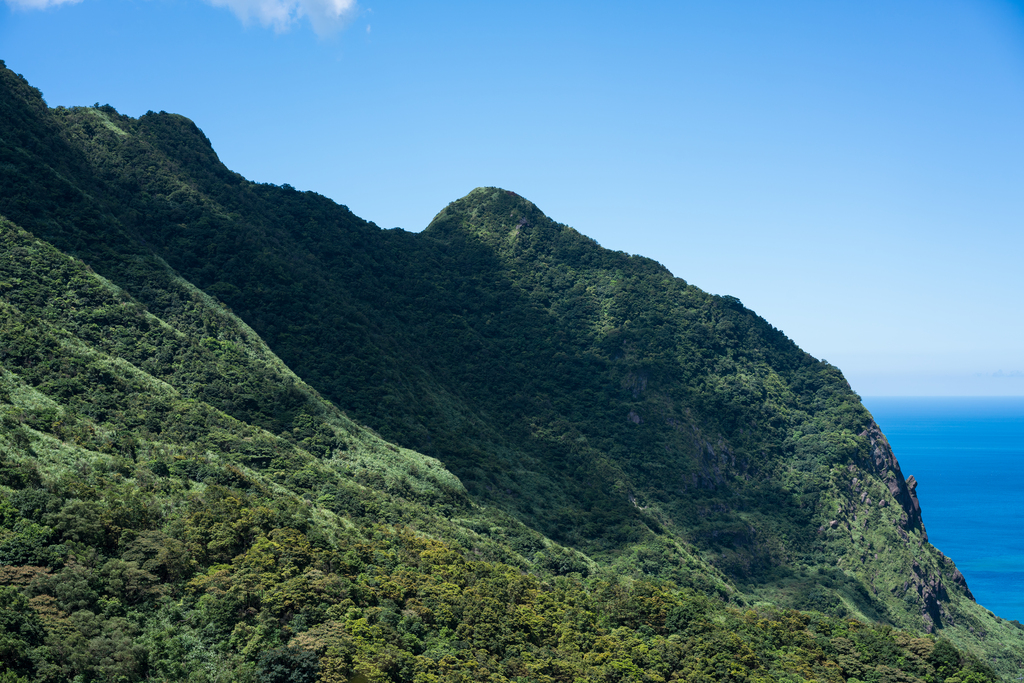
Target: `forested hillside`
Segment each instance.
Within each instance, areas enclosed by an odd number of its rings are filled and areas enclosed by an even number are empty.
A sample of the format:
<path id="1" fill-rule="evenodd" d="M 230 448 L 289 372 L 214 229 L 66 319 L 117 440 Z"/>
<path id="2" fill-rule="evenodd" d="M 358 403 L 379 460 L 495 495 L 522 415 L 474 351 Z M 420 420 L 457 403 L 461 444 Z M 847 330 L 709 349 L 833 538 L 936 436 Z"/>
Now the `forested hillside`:
<path id="1" fill-rule="evenodd" d="M 106 107 L 51 110 L 22 77 L 0 70 L 0 553 L 0 644 L 9 680 L 347 680 L 360 674 L 368 680 L 982 680 L 1016 671 L 1024 654 L 1024 631 L 977 606 L 954 563 L 928 544 L 921 509 L 887 442 L 837 368 L 811 357 L 734 298 L 708 295 L 648 259 L 606 250 L 508 190 L 480 188 L 445 208 L 422 234 L 381 230 L 322 196 L 249 181 L 223 167 L 202 131 L 182 116 L 153 112 L 134 120 Z"/>

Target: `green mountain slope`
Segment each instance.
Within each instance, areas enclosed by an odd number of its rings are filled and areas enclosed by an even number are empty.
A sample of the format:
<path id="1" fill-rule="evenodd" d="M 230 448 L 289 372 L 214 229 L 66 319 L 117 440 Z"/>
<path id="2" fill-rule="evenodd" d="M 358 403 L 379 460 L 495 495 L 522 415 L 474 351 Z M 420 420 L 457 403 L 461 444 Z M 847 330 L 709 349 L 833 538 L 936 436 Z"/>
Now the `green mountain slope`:
<path id="1" fill-rule="evenodd" d="M 560 548 L 502 514 L 472 505 L 458 481 L 432 459 L 392 446 L 350 422 L 292 374 L 238 319 L 169 272 L 165 282 L 179 298 L 174 325 L 155 317 L 123 290 L 4 219 L 0 219 L 0 428 L 0 647 L 4 680 L 293 680 L 480 680 L 709 680 L 844 674 L 960 675 L 978 681 L 991 680 L 984 665 L 941 640 L 764 607 L 743 611 L 667 583 L 622 580 L 605 573 L 586 581 L 577 573 L 553 579 L 551 570 L 591 569 L 586 559 Z M 232 407 L 258 394 L 264 400 L 247 408 L 253 422 L 289 421 L 295 426 L 279 435 L 231 416 L 200 397 L 221 376 L 233 381 L 211 398 Z"/>
<path id="2" fill-rule="evenodd" d="M 109 108 L 47 109 L 38 93 L 5 69 L 0 90 L 0 212 L 45 243 L 5 222 L 4 363 L 10 419 L 4 422 L 10 510 L 3 543 L 35 548 L 0 559 L 12 567 L 38 567 L 38 575 L 12 573 L 24 599 L 49 596 L 57 614 L 13 610 L 50 635 L 22 640 L 20 671 L 51 678 L 88 669 L 41 652 L 57 629 L 129 629 L 75 623 L 76 614 L 131 621 L 140 633 L 184 609 L 209 655 L 203 666 L 256 675 L 306 651 L 316 654 L 323 680 L 343 680 L 357 671 L 379 680 L 488 675 L 622 680 L 725 675 L 880 680 L 896 669 L 921 678 L 986 676 L 984 666 L 949 649 L 948 641 L 1010 673 L 1024 653 L 1024 632 L 977 607 L 954 564 L 929 545 L 916 499 L 888 445 L 837 369 L 812 358 L 734 299 L 706 295 L 649 260 L 605 250 L 512 193 L 485 187 L 448 206 L 422 235 L 380 230 L 321 196 L 247 182 L 221 165 L 204 135 L 186 118 L 161 113 L 130 120 Z M 71 604 L 41 579 L 85 565 L 95 593 Z M 152 648 L 126 676 L 184 677 Z M 66 532 L 59 521 L 91 503 L 104 531 Z M 131 596 L 104 568 L 110 561 L 150 573 Z M 151 484 L 150 517 L 106 510 Z M 306 599 L 311 572 L 356 586 Z M 139 550 L 157 532 L 181 566 L 149 565 L 170 551 Z M 939 641 L 848 621 L 850 616 L 915 632 L 942 632 Z M 491 616 L 464 617 L 474 597 L 495 601 Z M 308 547 L 304 560 L 270 558 L 278 547 Z M 20 503 L 29 491 L 46 491 L 45 506 Z M 454 603 L 430 603 L 445 583 Z M 813 609 L 810 619 L 777 609 Z M 92 566 L 78 559 L 92 547 Z"/>

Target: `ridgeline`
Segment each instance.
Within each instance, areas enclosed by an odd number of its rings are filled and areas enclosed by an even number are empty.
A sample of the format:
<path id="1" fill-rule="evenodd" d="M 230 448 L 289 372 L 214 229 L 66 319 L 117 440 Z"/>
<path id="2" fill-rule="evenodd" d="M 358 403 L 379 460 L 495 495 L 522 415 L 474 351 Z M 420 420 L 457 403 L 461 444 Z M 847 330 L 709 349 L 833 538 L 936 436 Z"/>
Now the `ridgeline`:
<path id="1" fill-rule="evenodd" d="M 708 295 L 650 259 L 609 251 L 509 190 L 483 187 L 448 205 L 421 234 L 381 229 L 317 193 L 249 182 L 222 165 L 202 131 L 181 115 L 150 112 L 135 120 L 107 107 L 49 109 L 36 89 L 0 65 L 0 681 L 670 681 L 910 681 L 978 683 L 1017 673 L 1024 657 L 1024 630 L 977 605 L 955 563 L 928 543 L 921 507 L 885 438 L 837 368 L 813 358 L 734 297 Z"/>

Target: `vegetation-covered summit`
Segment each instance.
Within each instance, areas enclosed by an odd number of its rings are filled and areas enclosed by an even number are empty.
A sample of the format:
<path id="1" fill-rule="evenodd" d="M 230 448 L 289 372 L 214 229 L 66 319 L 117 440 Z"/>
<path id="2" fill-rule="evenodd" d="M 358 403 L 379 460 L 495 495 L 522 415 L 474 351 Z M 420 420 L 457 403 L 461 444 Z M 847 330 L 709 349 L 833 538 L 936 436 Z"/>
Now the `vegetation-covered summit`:
<path id="1" fill-rule="evenodd" d="M 0 623 L 8 677 L 36 680 L 349 680 L 644 680 L 983 680 L 1019 665 L 1024 633 L 976 605 L 955 565 L 928 543 L 919 507 L 884 437 L 836 368 L 812 358 L 734 298 L 705 294 L 649 260 L 607 250 L 508 191 L 483 187 L 445 208 L 422 234 L 381 230 L 321 196 L 247 181 L 221 165 L 206 137 L 187 118 L 159 112 L 131 120 L 108 107 L 51 110 L 24 80 L 6 70 L 0 72 L 0 381 Z"/>

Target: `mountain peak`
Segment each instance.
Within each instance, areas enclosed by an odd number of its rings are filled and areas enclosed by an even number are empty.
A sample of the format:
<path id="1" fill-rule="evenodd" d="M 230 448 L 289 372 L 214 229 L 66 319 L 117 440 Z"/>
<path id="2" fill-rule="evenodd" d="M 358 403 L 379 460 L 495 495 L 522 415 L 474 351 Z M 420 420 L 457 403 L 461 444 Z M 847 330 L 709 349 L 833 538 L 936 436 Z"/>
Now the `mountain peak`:
<path id="1" fill-rule="evenodd" d="M 504 235 L 540 218 L 547 218 L 532 202 L 513 191 L 495 187 L 477 187 L 462 198 L 452 202 L 434 217 L 425 232 L 437 236 L 444 236 L 454 230 L 467 229 L 476 234 Z"/>
<path id="2" fill-rule="evenodd" d="M 551 219 L 531 201 L 513 191 L 495 187 L 478 187 L 462 198 L 452 202 L 435 217 L 423 234 L 446 241 L 471 238 L 486 245 L 506 261 L 561 263 L 575 268 L 590 260 L 607 261 L 608 266 L 638 275 L 673 278 L 672 272 L 651 258 L 603 249 L 597 241 L 569 226 Z M 685 286 L 685 281 L 678 279 L 678 283 Z"/>

